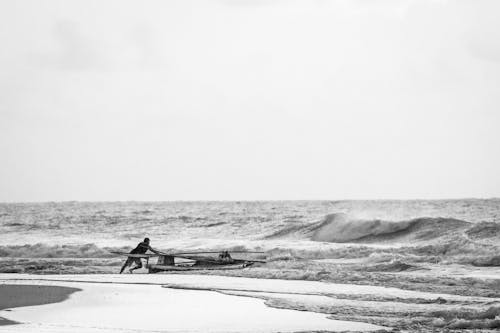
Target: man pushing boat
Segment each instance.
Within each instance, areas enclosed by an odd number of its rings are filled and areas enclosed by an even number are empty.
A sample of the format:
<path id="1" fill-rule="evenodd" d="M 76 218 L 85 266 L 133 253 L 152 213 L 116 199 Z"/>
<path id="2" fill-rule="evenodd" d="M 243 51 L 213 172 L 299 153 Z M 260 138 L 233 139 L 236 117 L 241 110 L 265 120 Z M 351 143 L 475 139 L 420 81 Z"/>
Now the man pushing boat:
<path id="1" fill-rule="evenodd" d="M 141 242 L 129 253 L 132 254 L 145 254 L 148 250 L 156 254 L 160 253 L 159 252 L 151 247 L 150 244 L 150 239 L 146 237 L 143 242 Z M 129 271 L 131 274 L 134 270 L 142 268 L 142 265 L 141 258 L 137 257 L 128 257 L 126 261 L 123 265 L 120 271 L 120 275 L 122 273 L 126 267 L 131 266 L 135 262 L 136 266 L 129 269 Z"/>

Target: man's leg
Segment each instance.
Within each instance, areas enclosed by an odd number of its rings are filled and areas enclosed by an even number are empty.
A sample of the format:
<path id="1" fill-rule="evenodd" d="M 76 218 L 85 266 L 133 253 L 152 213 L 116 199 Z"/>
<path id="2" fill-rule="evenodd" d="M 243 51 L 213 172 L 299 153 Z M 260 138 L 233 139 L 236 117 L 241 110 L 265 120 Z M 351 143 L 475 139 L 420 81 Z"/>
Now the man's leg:
<path id="1" fill-rule="evenodd" d="M 129 270 L 129 271 L 131 274 L 134 270 L 142 268 L 142 262 L 139 258 L 137 261 L 134 262 L 138 265 L 134 267 Z"/>
<path id="2" fill-rule="evenodd" d="M 120 274 L 122 274 L 125 268 L 131 264 L 130 260 L 129 259 L 128 257 L 127 259 L 123 265 L 120 271 Z"/>

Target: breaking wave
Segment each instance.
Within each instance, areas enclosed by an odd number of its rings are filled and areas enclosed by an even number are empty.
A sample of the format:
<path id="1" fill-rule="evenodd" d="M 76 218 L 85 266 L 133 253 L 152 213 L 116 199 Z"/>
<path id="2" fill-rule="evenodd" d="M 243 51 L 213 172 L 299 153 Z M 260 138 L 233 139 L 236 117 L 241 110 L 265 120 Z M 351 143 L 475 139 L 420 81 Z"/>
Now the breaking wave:
<path id="1" fill-rule="evenodd" d="M 326 216 L 320 221 L 306 225 L 295 225 L 278 230 L 266 237 L 266 239 L 307 239 L 312 241 L 321 242 L 316 249 L 305 251 L 290 249 L 285 251 L 277 249 L 275 256 L 279 257 L 288 253 L 289 257 L 314 259 L 331 258 L 339 259 L 377 257 L 386 258 L 390 261 L 398 258 L 404 262 L 402 266 L 397 262 L 388 266 L 372 267 L 377 271 L 401 271 L 414 268 L 403 265 L 408 259 L 412 262 L 449 263 L 457 263 L 478 266 L 500 266 L 500 259 L 498 255 L 500 248 L 500 223 L 489 222 L 473 223 L 452 218 L 432 218 L 424 217 L 396 222 L 392 221 L 351 219 L 345 214 L 331 214 Z M 344 243 L 344 246 L 325 247 L 325 243 Z"/>
<path id="2" fill-rule="evenodd" d="M 404 221 L 397 222 L 377 220 L 353 220 L 342 214 L 333 214 L 327 216 L 318 226 L 311 235 L 311 239 L 316 241 L 337 242 L 350 242 L 354 241 L 365 242 L 370 242 L 412 240 L 428 240 L 463 231 L 473 225 L 468 222 L 450 218 L 420 218 Z"/>
<path id="3" fill-rule="evenodd" d="M 473 224 L 466 221 L 450 218 L 432 218 L 424 217 L 401 221 L 387 221 L 375 219 L 371 220 L 351 219 L 345 214 L 328 214 L 321 221 L 307 225 L 294 225 L 274 232 L 265 239 L 274 239 L 295 237 L 308 239 L 321 242 L 342 243 L 378 243 L 417 242 L 430 241 L 444 237 L 452 237 L 456 235 L 462 235 L 473 240 L 479 240 L 489 238 L 498 238 L 500 234 L 500 223 L 485 223 Z"/>

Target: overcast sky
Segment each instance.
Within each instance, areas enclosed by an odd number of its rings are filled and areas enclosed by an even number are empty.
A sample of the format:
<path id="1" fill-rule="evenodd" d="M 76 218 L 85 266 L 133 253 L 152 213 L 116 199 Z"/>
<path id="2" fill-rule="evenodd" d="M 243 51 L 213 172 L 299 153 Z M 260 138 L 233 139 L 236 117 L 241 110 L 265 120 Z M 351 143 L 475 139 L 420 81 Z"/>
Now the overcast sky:
<path id="1" fill-rule="evenodd" d="M 500 1 L 388 0 L 303 1 L 271 0 L 153 1 L 29 1 L 0 1 L 0 201 L 119 200 L 191 200 L 443 198 L 500 196 Z"/>

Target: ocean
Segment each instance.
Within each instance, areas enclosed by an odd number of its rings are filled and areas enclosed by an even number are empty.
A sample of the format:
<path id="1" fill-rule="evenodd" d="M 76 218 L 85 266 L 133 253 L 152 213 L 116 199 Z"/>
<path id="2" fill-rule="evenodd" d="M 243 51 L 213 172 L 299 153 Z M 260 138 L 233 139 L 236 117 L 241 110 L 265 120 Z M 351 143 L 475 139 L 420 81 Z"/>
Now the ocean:
<path id="1" fill-rule="evenodd" d="M 50 258 L 65 257 L 88 258 L 109 256 L 109 249 L 130 249 L 145 237 L 151 238 L 152 246 L 165 250 L 205 250 L 236 249 L 314 252 L 317 257 L 332 255 L 333 249 L 346 248 L 346 244 L 365 244 L 371 247 L 400 246 L 422 247 L 432 245 L 441 246 L 445 243 L 464 248 L 473 244 L 481 248 L 480 253 L 488 252 L 485 248 L 496 247 L 500 232 L 500 199 L 464 199 L 456 200 L 324 201 L 200 202 L 58 202 L 36 203 L 0 203 L 0 257 L 45 257 Z"/>

